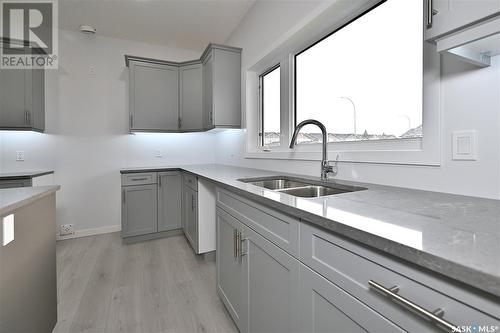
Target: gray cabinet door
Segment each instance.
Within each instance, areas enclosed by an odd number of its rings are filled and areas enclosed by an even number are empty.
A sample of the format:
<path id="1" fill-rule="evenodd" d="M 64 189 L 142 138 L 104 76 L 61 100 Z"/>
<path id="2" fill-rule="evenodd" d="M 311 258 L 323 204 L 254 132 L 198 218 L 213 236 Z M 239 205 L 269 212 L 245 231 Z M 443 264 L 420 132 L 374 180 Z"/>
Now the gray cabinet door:
<path id="1" fill-rule="evenodd" d="M 246 326 L 241 329 L 242 332 L 299 332 L 298 324 L 299 288 L 299 276 L 300 262 L 295 259 L 259 234 L 245 226 L 242 232 L 242 249 L 241 257 L 243 268 L 243 281 L 245 318 L 243 322 Z"/>
<path id="2" fill-rule="evenodd" d="M 137 62 L 131 62 L 129 70 L 130 76 L 129 84 L 130 94 L 130 115 L 131 113 L 130 126 L 131 130 L 144 130 L 173 131 L 178 130 L 179 113 L 178 110 L 178 67 L 174 66 Z"/>
<path id="3" fill-rule="evenodd" d="M 491 17 L 500 13 L 500 0 L 476 0 L 472 1 L 454 0 L 432 0 L 433 9 L 437 12 L 433 15 L 432 26 L 425 29 L 425 39 L 432 39 L 457 29 L 471 24 L 471 23 L 479 21 L 487 17 Z"/>
<path id="4" fill-rule="evenodd" d="M 181 228 L 181 222 L 182 190 L 182 178 L 180 172 L 162 172 L 158 174 L 158 231 L 167 231 Z"/>
<path id="5" fill-rule="evenodd" d="M 212 55 L 210 54 L 205 60 L 203 64 L 203 75 L 202 73 L 203 81 L 203 127 L 208 130 L 214 126 L 213 121 L 213 76 Z"/>
<path id="6" fill-rule="evenodd" d="M 241 262 L 236 253 L 236 232 L 240 231 L 242 225 L 240 222 L 220 208 L 217 208 L 216 219 L 216 227 L 217 231 L 216 244 L 216 261 L 217 283 L 217 290 L 218 294 L 234 321 L 241 333 L 246 332 L 244 321 L 245 306 L 243 306 L 244 300 L 243 290 L 242 286 L 243 270 Z"/>
<path id="7" fill-rule="evenodd" d="M 212 83 L 213 113 L 213 118 L 212 123 L 214 126 L 227 127 L 241 127 L 241 53 L 228 50 L 214 49 L 212 53 L 212 71 L 213 79 Z"/>
<path id="8" fill-rule="evenodd" d="M 202 95 L 202 63 L 180 67 L 179 72 L 179 84 L 180 88 L 179 92 L 180 98 L 180 108 L 181 130 L 191 131 L 203 129 Z"/>
<path id="9" fill-rule="evenodd" d="M 157 232 L 157 184 L 151 184 L 149 185 L 143 185 L 122 187 L 122 237 L 134 236 Z"/>
<path id="10" fill-rule="evenodd" d="M 0 129 L 33 129 L 43 131 L 45 126 L 45 102 L 44 73 L 44 69 L 0 69 Z M 0 48 L 3 46 L 0 40 Z"/>
<path id="11" fill-rule="evenodd" d="M 184 186 L 184 196 L 183 200 L 184 212 L 184 232 L 186 236 L 196 253 L 198 253 L 198 208 L 197 199 L 198 193 L 192 189 L 188 186 Z"/>
<path id="12" fill-rule="evenodd" d="M 398 332 L 404 332 L 404 331 L 364 304 L 315 272 L 309 269 L 306 265 L 300 264 L 300 331 L 304 332 L 345 333 L 379 332 L 383 333 Z"/>

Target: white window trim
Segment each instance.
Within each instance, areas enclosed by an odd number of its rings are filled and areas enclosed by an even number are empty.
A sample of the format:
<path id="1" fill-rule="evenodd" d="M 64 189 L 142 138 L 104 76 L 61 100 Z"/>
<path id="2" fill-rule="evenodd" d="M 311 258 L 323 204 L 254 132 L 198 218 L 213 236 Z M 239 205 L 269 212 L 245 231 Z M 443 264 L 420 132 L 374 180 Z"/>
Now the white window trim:
<path id="1" fill-rule="evenodd" d="M 343 1 L 335 1 L 308 18 L 307 22 L 302 22 L 287 37 L 275 44 L 267 54 L 244 69 L 245 94 L 246 146 L 245 158 L 259 159 L 312 160 L 321 160 L 321 144 L 299 145 L 292 150 L 287 147 L 291 138 L 290 130 L 294 125 L 294 83 L 293 62 L 297 53 L 306 48 L 380 2 L 380 0 L 356 0 L 347 2 Z M 435 45 L 423 41 L 424 45 L 423 84 L 423 137 L 415 139 L 381 140 L 366 142 L 329 143 L 328 147 L 329 159 L 335 159 L 338 154 L 340 162 L 391 164 L 435 166 L 441 166 L 441 131 L 440 96 L 440 57 Z M 263 147 L 259 145 L 260 121 L 260 107 L 259 78 L 261 74 L 279 63 L 281 72 L 281 147 Z"/>

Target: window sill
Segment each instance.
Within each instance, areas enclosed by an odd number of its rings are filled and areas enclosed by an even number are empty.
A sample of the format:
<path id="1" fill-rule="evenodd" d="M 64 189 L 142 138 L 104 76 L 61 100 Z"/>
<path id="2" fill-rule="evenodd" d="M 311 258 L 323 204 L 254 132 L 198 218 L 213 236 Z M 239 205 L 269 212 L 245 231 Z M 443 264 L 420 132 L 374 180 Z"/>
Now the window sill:
<path id="1" fill-rule="evenodd" d="M 441 160 L 438 153 L 431 153 L 420 150 L 395 150 L 361 151 L 344 151 L 328 150 L 328 159 L 335 160 L 337 155 L 339 156 L 339 162 L 352 163 L 381 164 L 419 166 L 428 166 L 437 167 L 441 166 Z M 286 160 L 309 161 L 321 161 L 321 150 L 310 151 L 290 150 L 271 150 L 267 151 L 254 149 L 255 150 L 247 150 L 244 157 L 247 159 L 263 159 Z"/>

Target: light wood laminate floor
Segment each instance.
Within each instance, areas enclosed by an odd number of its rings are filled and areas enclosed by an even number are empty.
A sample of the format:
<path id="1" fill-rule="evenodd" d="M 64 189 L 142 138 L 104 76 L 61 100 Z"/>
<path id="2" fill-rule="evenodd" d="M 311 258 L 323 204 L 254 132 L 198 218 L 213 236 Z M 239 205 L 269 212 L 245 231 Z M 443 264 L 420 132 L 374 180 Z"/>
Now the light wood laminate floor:
<path id="1" fill-rule="evenodd" d="M 58 297 L 58 321 L 54 333 L 104 332 L 151 333 L 162 332 L 238 332 L 235 326 L 216 293 L 215 262 L 203 260 L 203 256 L 196 256 L 183 235 L 132 244 L 123 244 L 119 233 L 106 234 L 57 242 Z"/>

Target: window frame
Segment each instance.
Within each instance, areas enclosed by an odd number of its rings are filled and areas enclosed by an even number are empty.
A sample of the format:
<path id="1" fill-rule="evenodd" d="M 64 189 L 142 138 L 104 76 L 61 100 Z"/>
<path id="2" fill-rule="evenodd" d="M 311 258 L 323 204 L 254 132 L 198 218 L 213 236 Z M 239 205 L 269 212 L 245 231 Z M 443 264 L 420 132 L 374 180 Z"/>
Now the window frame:
<path id="1" fill-rule="evenodd" d="M 296 110 L 295 56 L 305 51 L 357 19 L 386 2 L 388 0 L 354 0 L 347 3 L 324 4 L 323 8 L 303 22 L 284 38 L 269 47 L 267 54 L 245 66 L 245 121 L 246 136 L 245 158 L 254 159 L 321 160 L 321 144 L 296 145 L 293 150 L 287 147 L 295 126 Z M 423 70 L 423 113 L 422 117 L 423 137 L 367 141 L 356 141 L 328 143 L 328 153 L 332 160 L 337 153 L 340 162 L 407 165 L 440 166 L 442 158 L 442 139 L 440 101 L 440 58 L 435 45 L 425 41 L 424 36 L 425 28 L 424 15 L 422 16 Z M 258 144 L 260 129 L 259 124 L 260 108 L 259 75 L 280 62 L 281 80 L 281 146 L 263 147 Z M 423 0 L 422 13 L 425 13 L 425 5 Z"/>
<path id="2" fill-rule="evenodd" d="M 280 78 L 281 76 L 281 63 L 278 63 L 268 68 L 259 75 L 259 99 L 258 103 L 259 109 L 258 108 L 259 116 L 259 136 L 258 134 L 259 144 L 262 148 L 269 147 L 264 145 L 265 136 L 264 129 L 265 131 L 264 124 L 264 111 L 265 113 L 264 104 L 264 77 L 268 74 L 279 68 Z M 281 106 L 281 102 L 280 105 L 280 118 L 282 113 Z M 282 83 L 280 79 L 280 91 Z M 280 129 L 282 125 L 280 120 Z M 280 139 L 281 137 L 281 130 L 280 132 Z"/>

